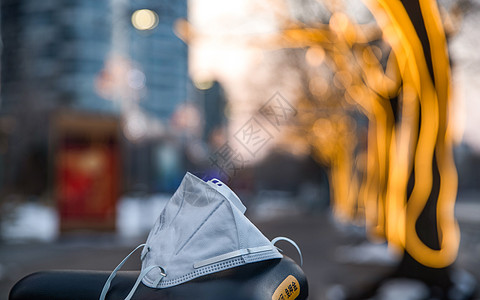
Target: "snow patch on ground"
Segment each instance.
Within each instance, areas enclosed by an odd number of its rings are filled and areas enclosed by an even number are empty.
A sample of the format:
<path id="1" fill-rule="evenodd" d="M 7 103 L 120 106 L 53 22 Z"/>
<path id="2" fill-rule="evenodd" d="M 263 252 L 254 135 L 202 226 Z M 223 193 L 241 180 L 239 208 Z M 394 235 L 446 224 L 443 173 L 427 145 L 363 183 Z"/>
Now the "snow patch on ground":
<path id="1" fill-rule="evenodd" d="M 11 242 L 35 241 L 44 242 L 51 242 L 58 238 L 59 234 L 59 217 L 55 208 L 41 204 L 28 202 L 11 208 L 8 218 L 2 218 L 0 225 L 0 236 L 4 241 Z M 137 198 L 133 197 L 125 197 L 119 200 L 117 208 L 117 234 L 123 238 L 127 238 L 138 237 L 147 233 L 151 228 L 165 206 L 171 195 L 153 195 L 153 196 Z"/>
<path id="2" fill-rule="evenodd" d="M 338 247 L 335 254 L 335 258 L 338 262 L 342 263 L 359 264 L 370 264 L 386 266 L 393 266 L 399 262 L 399 257 L 393 253 L 388 248 L 386 244 L 375 244 L 367 242 L 358 245 L 354 245 L 342 246 Z"/>
<path id="3" fill-rule="evenodd" d="M 406 279 L 401 278 L 399 279 L 392 279 L 385 282 L 379 289 L 377 295 L 375 299 L 384 300 L 418 300 L 427 299 L 430 293 L 429 288 L 425 284 L 421 282 L 416 280 Z"/>
<path id="4" fill-rule="evenodd" d="M 15 242 L 26 240 L 36 240 L 46 242 L 54 241 L 58 235 L 59 219 L 55 210 L 51 207 L 36 203 L 25 203 L 14 208 L 9 217 L 2 220 L 1 223 L 1 235 L 4 240 Z"/>

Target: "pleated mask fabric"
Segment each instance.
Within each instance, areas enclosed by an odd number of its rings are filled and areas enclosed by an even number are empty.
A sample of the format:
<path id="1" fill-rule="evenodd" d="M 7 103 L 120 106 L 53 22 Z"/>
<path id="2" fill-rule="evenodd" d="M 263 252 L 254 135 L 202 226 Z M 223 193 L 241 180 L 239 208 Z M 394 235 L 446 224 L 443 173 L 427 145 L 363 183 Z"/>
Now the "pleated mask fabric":
<path id="1" fill-rule="evenodd" d="M 143 282 L 146 286 L 163 288 L 173 286 L 201 276 L 249 263 L 283 257 L 269 240 L 244 216 L 245 208 L 237 196 L 224 184 L 220 181 L 216 180 L 205 182 L 188 172 L 179 187 L 162 212 L 151 230 L 142 254 L 142 271 L 152 266 L 158 266 L 162 268 L 154 268 L 143 278 Z"/>

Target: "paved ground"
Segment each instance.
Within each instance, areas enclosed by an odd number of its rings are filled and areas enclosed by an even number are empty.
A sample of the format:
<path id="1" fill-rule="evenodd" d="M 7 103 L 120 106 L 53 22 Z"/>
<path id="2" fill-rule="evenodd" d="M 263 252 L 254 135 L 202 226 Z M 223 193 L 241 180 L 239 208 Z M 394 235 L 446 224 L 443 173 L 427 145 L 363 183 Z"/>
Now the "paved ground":
<path id="1" fill-rule="evenodd" d="M 315 215 L 292 215 L 261 222 L 254 221 L 267 237 L 285 236 L 293 238 L 302 248 L 304 260 L 304 270 L 309 281 L 311 299 L 340 299 L 345 290 L 364 286 L 390 271 L 395 262 L 382 245 L 372 246 L 365 242 L 361 230 L 337 226 L 326 211 Z M 127 239 L 111 234 L 89 234 L 85 233 L 62 237 L 54 242 L 48 243 L 0 244 L 0 299 L 7 299 L 8 291 L 17 280 L 30 273 L 46 269 L 75 269 L 112 270 L 133 247 L 145 240 L 145 236 Z M 462 224 L 463 238 L 457 266 L 467 270 L 480 280 L 480 223 L 469 222 Z M 289 244 L 280 245 L 291 258 L 298 259 L 296 252 Z M 138 260 L 132 259 L 126 264 L 125 269 L 139 269 Z"/>

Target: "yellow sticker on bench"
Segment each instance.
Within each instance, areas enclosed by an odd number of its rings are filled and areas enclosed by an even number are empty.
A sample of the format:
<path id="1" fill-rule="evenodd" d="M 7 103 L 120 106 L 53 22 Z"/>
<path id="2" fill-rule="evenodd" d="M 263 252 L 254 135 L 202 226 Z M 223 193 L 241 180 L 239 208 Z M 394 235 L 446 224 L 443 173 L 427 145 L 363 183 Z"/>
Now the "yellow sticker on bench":
<path id="1" fill-rule="evenodd" d="M 300 292 L 300 286 L 298 281 L 294 276 L 290 275 L 277 287 L 277 288 L 272 296 L 272 300 L 291 300 L 295 299 L 299 296 Z"/>

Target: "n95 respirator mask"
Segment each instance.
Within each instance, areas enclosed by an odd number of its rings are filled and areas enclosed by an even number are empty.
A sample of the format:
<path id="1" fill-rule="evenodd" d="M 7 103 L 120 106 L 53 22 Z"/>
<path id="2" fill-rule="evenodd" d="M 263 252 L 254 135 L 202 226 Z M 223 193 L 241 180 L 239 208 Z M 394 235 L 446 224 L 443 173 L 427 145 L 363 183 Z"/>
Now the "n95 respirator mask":
<path id="1" fill-rule="evenodd" d="M 187 172 L 178 189 L 168 202 L 156 221 L 148 236 L 146 243 L 139 246 L 122 261 L 112 273 L 105 284 L 100 297 L 103 300 L 116 273 L 135 250 L 143 248 L 141 255 L 142 270 L 133 288 L 125 299 L 130 299 L 133 295 L 140 282 L 151 288 L 168 288 L 205 275 L 247 264 L 272 259 L 280 259 L 282 255 L 274 245 L 277 240 L 286 240 L 292 243 L 300 251 L 294 242 L 286 238 L 279 238 L 269 241 L 244 214 L 246 209 L 238 197 L 227 185 L 216 179 L 206 182 Z"/>

